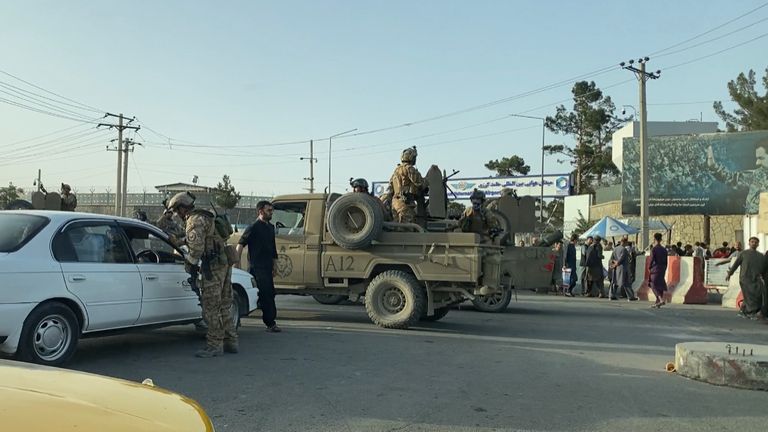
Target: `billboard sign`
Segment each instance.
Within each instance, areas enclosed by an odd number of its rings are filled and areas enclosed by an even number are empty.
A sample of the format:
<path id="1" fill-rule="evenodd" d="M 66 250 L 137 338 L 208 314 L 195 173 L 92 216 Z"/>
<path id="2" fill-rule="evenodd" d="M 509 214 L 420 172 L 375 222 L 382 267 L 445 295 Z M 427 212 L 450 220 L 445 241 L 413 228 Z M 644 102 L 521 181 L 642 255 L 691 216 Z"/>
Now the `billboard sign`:
<path id="1" fill-rule="evenodd" d="M 448 196 L 449 200 L 469 201 L 469 197 L 475 188 L 485 192 L 487 199 L 501 196 L 502 190 L 508 188 L 516 190 L 518 196 L 540 196 L 542 176 L 514 176 L 512 177 L 488 177 L 453 179 L 448 180 L 447 185 L 456 194 L 455 198 L 449 191 Z M 571 185 L 568 173 L 567 174 L 544 175 L 544 198 L 551 198 L 568 196 Z M 379 196 L 386 191 L 389 182 L 373 182 L 373 194 Z"/>
<path id="2" fill-rule="evenodd" d="M 648 137 L 649 215 L 688 214 L 728 215 L 758 213 L 760 192 L 768 190 L 768 131 L 690 135 Z M 622 214 L 635 215 L 640 213 L 639 160 L 639 140 L 635 138 L 626 138 L 623 143 Z"/>

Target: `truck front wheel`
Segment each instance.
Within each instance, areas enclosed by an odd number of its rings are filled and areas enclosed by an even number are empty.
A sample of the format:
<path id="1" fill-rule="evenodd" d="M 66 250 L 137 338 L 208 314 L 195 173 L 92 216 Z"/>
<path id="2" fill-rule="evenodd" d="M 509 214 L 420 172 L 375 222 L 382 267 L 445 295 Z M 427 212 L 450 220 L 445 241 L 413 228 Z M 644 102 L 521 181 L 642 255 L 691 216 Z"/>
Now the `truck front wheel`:
<path id="1" fill-rule="evenodd" d="M 419 321 L 425 307 L 425 292 L 413 275 L 399 270 L 389 270 L 378 275 L 371 281 L 366 291 L 365 304 L 368 315 L 373 322 L 382 327 L 388 328 L 405 329 Z"/>

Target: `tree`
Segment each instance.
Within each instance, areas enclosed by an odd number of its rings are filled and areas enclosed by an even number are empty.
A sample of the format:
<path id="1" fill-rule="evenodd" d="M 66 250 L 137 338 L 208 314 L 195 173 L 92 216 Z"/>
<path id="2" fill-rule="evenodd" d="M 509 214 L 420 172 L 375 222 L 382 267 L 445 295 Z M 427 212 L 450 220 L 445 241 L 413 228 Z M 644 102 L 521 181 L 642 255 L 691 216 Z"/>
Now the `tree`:
<path id="1" fill-rule="evenodd" d="M 486 168 L 492 171 L 496 171 L 498 176 L 512 176 L 516 174 L 525 175 L 529 173 L 531 169 L 529 165 L 526 165 L 524 159 L 516 155 L 514 155 L 508 158 L 504 157 L 500 160 L 492 160 L 485 164 Z"/>
<path id="2" fill-rule="evenodd" d="M 554 199 L 544 203 L 543 216 L 544 225 L 538 227 L 538 231 L 552 231 L 556 229 L 562 230 L 564 223 L 564 208 L 562 200 Z M 537 197 L 535 200 L 535 208 L 538 213 L 541 207 L 541 200 Z"/>
<path id="3" fill-rule="evenodd" d="M 217 205 L 226 209 L 231 209 L 235 207 L 241 199 L 241 195 L 236 191 L 230 180 L 229 176 L 225 174 L 222 179 L 222 182 L 218 183 L 216 188 L 214 191 L 215 201 Z"/>
<path id="4" fill-rule="evenodd" d="M 461 216 L 465 209 L 465 205 L 455 201 L 449 201 L 447 208 L 447 212 L 448 218 L 453 218 L 457 219 Z"/>
<path id="5" fill-rule="evenodd" d="M 614 176 L 620 173 L 612 161 L 611 146 L 612 134 L 623 124 L 632 117 L 620 118 L 615 116 L 615 106 L 609 96 L 605 96 L 594 82 L 580 81 L 575 84 L 572 90 L 574 102 L 573 111 L 568 111 L 563 105 L 557 106 L 555 116 L 548 116 L 545 121 L 545 126 L 554 133 L 574 136 L 576 146 L 554 145 L 545 146 L 545 151 L 551 154 L 561 153 L 571 159 L 575 175 L 575 192 L 578 194 L 594 192 L 593 182 L 601 184 L 604 176 Z"/>
<path id="6" fill-rule="evenodd" d="M 716 113 L 725 123 L 728 132 L 760 130 L 768 130 L 768 67 L 762 80 L 763 86 L 766 91 L 764 95 L 758 95 L 756 88 L 756 73 L 750 69 L 747 75 L 740 73 L 735 81 L 730 81 L 727 86 L 730 97 L 739 107 L 733 111 L 733 114 L 726 112 L 721 101 L 714 102 L 713 107 Z"/>
<path id="7" fill-rule="evenodd" d="M 0 188 L 0 209 L 5 209 L 8 204 L 15 200 L 19 199 L 24 194 L 24 190 L 15 186 L 10 181 L 9 186 Z"/>
<path id="8" fill-rule="evenodd" d="M 585 219 L 581 211 L 582 210 L 578 210 L 578 214 L 579 216 L 577 220 L 576 227 L 572 230 L 572 234 L 575 234 L 580 236 L 584 233 L 591 228 L 589 221 Z"/>

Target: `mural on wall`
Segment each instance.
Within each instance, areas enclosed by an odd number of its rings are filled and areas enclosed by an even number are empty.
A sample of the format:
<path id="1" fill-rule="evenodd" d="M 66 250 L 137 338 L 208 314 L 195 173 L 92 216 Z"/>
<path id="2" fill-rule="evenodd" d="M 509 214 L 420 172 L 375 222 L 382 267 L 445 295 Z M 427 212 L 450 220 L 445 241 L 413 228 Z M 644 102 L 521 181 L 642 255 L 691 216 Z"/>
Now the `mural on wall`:
<path id="1" fill-rule="evenodd" d="M 649 205 L 650 215 L 687 214 L 729 215 L 738 214 L 757 214 L 759 207 L 759 193 L 768 190 L 768 131 L 649 137 L 648 142 Z M 623 144 L 622 213 L 626 215 L 635 215 L 640 213 L 639 160 L 639 138 L 626 138 Z"/>

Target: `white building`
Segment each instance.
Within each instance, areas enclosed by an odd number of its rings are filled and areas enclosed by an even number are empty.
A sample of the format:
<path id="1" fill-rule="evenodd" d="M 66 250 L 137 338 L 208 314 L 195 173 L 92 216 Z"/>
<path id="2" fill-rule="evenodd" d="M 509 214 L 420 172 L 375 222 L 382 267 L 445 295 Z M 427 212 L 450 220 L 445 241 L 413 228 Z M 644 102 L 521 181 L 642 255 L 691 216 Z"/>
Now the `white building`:
<path id="1" fill-rule="evenodd" d="M 713 133 L 718 131 L 718 122 L 707 122 L 689 121 L 683 122 L 661 121 L 652 121 L 647 123 L 647 128 L 648 136 L 695 135 L 693 134 Z M 612 141 L 612 159 L 617 168 L 621 171 L 623 164 L 622 152 L 624 138 L 639 138 L 640 134 L 640 121 L 634 121 L 627 124 L 613 134 Z"/>

